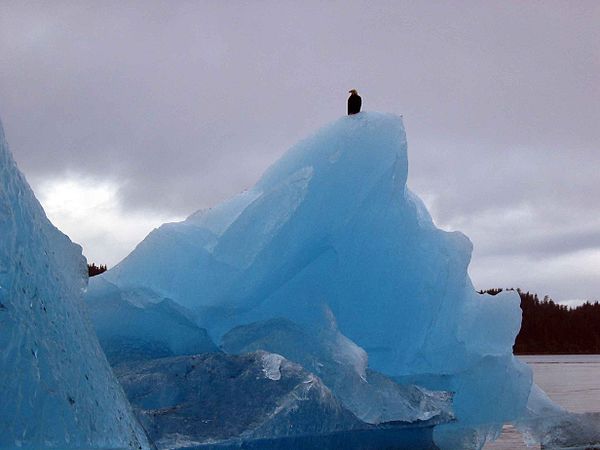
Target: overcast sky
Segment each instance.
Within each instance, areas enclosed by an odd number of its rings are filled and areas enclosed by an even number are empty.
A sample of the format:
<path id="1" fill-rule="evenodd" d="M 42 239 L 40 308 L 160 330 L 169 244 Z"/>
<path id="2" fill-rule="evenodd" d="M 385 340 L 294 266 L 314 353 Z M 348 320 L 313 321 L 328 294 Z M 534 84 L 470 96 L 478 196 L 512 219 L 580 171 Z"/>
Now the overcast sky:
<path id="1" fill-rule="evenodd" d="M 440 228 L 464 231 L 475 244 L 470 273 L 477 288 L 518 286 L 559 300 L 600 299 L 600 1 L 305 2 L 169 1 L 36 2 L 1 0 L 0 5 L 0 115 L 14 156 L 54 223 L 82 246 L 90 261 L 115 265 L 154 227 L 215 204 L 254 184 L 263 171 L 296 141 L 345 113 L 347 90 L 356 87 L 363 97 L 363 109 L 403 113 L 409 141 L 410 187 L 425 200 Z"/>

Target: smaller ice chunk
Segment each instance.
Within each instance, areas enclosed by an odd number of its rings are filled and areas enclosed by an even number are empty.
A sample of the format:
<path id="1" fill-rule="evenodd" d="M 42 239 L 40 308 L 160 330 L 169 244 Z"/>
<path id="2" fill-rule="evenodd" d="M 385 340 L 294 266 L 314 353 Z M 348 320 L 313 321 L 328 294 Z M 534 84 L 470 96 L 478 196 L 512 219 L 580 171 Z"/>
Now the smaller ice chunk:
<path id="1" fill-rule="evenodd" d="M 367 367 L 368 360 L 365 351 L 338 331 L 333 321 L 329 322 L 329 327 L 318 329 L 306 330 L 297 324 L 286 319 L 278 318 L 237 327 L 226 334 L 223 338 L 221 346 L 226 352 L 241 354 L 261 350 L 277 353 L 268 358 L 280 358 L 280 354 L 290 360 L 298 363 L 321 378 L 341 402 L 360 419 L 371 424 L 377 424 L 385 422 L 420 422 L 443 423 L 453 419 L 451 404 L 452 396 L 449 392 L 432 391 L 413 385 L 401 385 L 389 378 Z M 277 361 L 270 361 L 269 372 L 274 372 Z"/>
<path id="2" fill-rule="evenodd" d="M 527 405 L 527 416 L 517 421 L 517 426 L 524 435 L 528 445 L 541 444 L 543 448 L 553 449 L 592 448 L 600 448 L 600 413 L 587 413 L 579 414 L 569 412 L 552 401 L 538 386 L 533 385 Z"/>

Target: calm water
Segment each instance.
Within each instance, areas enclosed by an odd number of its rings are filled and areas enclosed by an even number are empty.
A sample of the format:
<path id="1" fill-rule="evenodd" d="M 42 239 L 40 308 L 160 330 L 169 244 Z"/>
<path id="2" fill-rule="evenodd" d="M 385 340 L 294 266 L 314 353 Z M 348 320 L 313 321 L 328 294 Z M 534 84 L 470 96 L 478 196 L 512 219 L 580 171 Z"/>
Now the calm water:
<path id="1" fill-rule="evenodd" d="M 600 355 L 539 355 L 537 356 L 524 356 L 518 357 L 532 367 L 535 382 L 557 403 L 573 412 L 600 412 Z M 508 450 L 527 449 L 517 431 L 509 426 L 504 429 L 502 436 L 494 443 L 485 446 L 485 450 Z"/>

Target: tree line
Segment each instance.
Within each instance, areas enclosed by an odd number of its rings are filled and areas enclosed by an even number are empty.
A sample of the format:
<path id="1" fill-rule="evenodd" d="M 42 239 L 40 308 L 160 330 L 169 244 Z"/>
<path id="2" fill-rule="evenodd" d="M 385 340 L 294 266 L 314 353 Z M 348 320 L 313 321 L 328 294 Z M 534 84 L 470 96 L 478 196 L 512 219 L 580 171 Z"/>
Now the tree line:
<path id="1" fill-rule="evenodd" d="M 106 271 L 107 269 L 107 265 L 102 265 L 102 264 L 98 266 L 94 263 L 90 264 L 88 263 L 87 265 L 88 269 L 88 273 L 89 277 L 92 277 L 100 274 Z"/>
<path id="2" fill-rule="evenodd" d="M 506 290 L 518 292 L 521 300 L 522 318 L 521 329 L 516 339 L 513 349 L 514 354 L 600 354 L 600 303 L 597 301 L 593 303 L 587 302 L 574 308 L 558 304 L 546 295 L 541 301 L 537 294 L 510 288 Z M 490 289 L 479 292 L 495 295 L 504 289 Z"/>

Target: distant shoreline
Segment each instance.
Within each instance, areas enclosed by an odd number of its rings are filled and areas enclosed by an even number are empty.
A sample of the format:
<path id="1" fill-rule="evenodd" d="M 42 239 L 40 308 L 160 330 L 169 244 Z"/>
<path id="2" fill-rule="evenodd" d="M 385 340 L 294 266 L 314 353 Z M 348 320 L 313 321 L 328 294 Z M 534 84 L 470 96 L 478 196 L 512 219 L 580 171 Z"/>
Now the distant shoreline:
<path id="1" fill-rule="evenodd" d="M 600 353 L 588 353 L 584 352 L 574 353 L 568 353 L 560 352 L 556 353 L 550 352 L 542 352 L 528 353 L 514 352 L 512 353 L 516 356 L 584 356 L 582 355 L 591 356 L 600 356 Z"/>
<path id="2" fill-rule="evenodd" d="M 585 303 L 574 308 L 556 303 L 549 296 L 545 296 L 540 300 L 537 294 L 524 291 L 520 289 L 504 289 L 496 288 L 478 292 L 482 294 L 496 295 L 504 290 L 518 293 L 521 300 L 522 319 L 521 328 L 513 346 L 513 353 L 517 355 L 593 355 L 600 354 L 600 305 L 598 301 Z"/>

